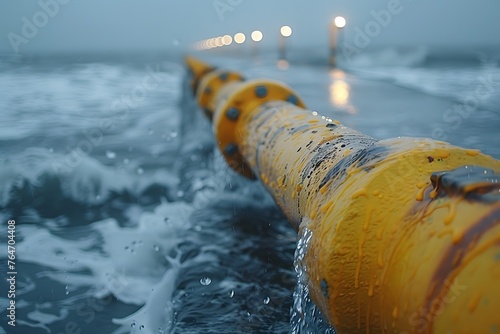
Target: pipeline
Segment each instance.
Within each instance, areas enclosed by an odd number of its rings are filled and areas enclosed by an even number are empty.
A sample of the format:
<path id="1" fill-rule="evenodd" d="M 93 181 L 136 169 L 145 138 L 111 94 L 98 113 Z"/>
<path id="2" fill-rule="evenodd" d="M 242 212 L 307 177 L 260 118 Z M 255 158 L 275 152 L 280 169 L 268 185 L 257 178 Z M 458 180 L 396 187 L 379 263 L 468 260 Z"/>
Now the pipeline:
<path id="1" fill-rule="evenodd" d="M 239 173 L 261 181 L 297 231 L 308 231 L 311 237 L 303 262 L 306 269 L 311 298 L 339 333 L 500 333 L 500 162 L 476 150 L 463 149 L 444 142 L 420 138 L 400 138 L 377 140 L 306 109 L 303 101 L 292 89 L 281 83 L 266 79 L 246 80 L 238 73 L 214 68 L 193 57 L 185 57 L 192 79 L 192 85 L 198 103 L 213 123 L 213 130 L 220 149 L 230 166 Z"/>

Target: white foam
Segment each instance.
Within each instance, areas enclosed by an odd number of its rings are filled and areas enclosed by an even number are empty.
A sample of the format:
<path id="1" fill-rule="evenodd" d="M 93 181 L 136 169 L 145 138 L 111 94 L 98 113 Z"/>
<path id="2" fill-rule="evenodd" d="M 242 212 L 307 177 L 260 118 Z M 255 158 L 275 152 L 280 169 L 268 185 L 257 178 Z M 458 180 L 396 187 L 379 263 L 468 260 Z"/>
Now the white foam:
<path id="1" fill-rule="evenodd" d="M 58 270 L 47 272 L 47 276 L 65 285 L 69 285 L 71 290 L 83 286 L 92 288 L 100 296 L 110 293 L 123 302 L 138 305 L 144 304 L 150 293 L 150 287 L 160 281 L 168 266 L 165 256 L 181 242 L 180 233 L 190 227 L 188 217 L 192 209 L 186 204 L 179 202 L 175 203 L 165 203 L 157 207 L 153 213 L 144 213 L 136 227 L 120 227 L 116 220 L 109 219 L 91 224 L 87 236 L 77 240 L 66 240 L 51 233 L 46 229 L 35 226 L 20 226 L 19 229 L 25 240 L 18 243 L 20 260 L 52 268 Z M 165 222 L 166 217 L 171 218 Z"/>

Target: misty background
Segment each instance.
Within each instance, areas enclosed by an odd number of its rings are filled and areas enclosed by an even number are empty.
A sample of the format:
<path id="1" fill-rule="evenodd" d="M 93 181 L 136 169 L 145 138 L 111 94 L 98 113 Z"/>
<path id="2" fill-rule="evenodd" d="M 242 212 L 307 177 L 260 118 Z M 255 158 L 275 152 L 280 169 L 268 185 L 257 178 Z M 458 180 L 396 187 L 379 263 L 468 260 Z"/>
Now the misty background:
<path id="1" fill-rule="evenodd" d="M 167 1 L 153 0 L 125 0 L 115 1 L 89 0 L 85 1 L 59 0 L 57 10 L 53 4 L 55 0 L 25 1 L 1 1 L 0 6 L 0 53 L 14 53 L 12 38 L 15 34 L 24 38 L 22 29 L 28 19 L 31 23 L 38 18 L 40 27 L 37 32 L 18 45 L 19 54 L 81 53 L 102 52 L 134 52 L 141 51 L 181 53 L 192 50 L 193 44 L 200 40 L 226 34 L 233 35 L 240 31 L 248 35 L 257 28 L 264 33 L 263 47 L 275 47 L 280 27 L 285 24 L 290 25 L 294 31 L 290 41 L 294 48 L 322 48 L 326 51 L 328 43 L 328 26 L 335 15 L 344 15 L 348 23 L 343 33 L 344 42 L 353 43 L 357 27 L 363 31 L 367 23 L 374 20 L 373 11 L 378 12 L 397 2 L 401 8 L 401 12 L 391 17 L 390 24 L 381 28 L 381 32 L 371 39 L 369 48 L 389 46 L 442 48 L 451 49 L 457 48 L 486 49 L 495 48 L 500 45 L 500 21 L 498 17 L 500 10 L 500 2 L 496 0 L 471 1 L 467 0 L 361 0 L 357 1 L 339 0 L 335 1 L 237 0 L 171 0 Z M 51 3 L 54 14 L 45 21 L 43 16 L 34 18 L 41 9 Z"/>

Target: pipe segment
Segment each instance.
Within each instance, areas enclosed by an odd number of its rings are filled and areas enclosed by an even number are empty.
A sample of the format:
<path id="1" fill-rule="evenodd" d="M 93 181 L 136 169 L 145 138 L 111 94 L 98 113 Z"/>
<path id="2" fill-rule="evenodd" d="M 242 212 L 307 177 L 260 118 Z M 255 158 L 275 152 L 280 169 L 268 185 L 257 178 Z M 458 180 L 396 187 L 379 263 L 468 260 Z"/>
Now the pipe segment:
<path id="1" fill-rule="evenodd" d="M 429 139 L 400 137 L 395 139 L 377 140 L 306 109 L 302 100 L 292 89 L 281 83 L 264 79 L 244 81 L 242 76 L 236 73 L 227 74 L 233 80 L 221 81 L 212 67 L 192 57 L 186 57 L 186 63 L 192 71 L 199 105 L 210 114 L 219 147 L 231 167 L 244 175 L 260 179 L 295 229 L 301 233 L 307 232 L 310 238 L 302 264 L 305 269 L 311 298 L 339 333 L 500 333 L 500 162 L 476 150 L 465 149 L 443 142 Z M 208 86 L 211 91 L 209 96 L 203 95 Z"/>

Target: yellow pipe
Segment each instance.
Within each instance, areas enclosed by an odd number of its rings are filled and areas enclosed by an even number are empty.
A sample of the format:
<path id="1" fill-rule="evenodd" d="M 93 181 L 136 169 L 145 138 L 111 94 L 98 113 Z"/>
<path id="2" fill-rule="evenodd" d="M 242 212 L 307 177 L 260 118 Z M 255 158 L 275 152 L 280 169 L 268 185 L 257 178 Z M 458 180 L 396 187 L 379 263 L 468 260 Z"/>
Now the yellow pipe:
<path id="1" fill-rule="evenodd" d="M 307 274 L 311 297 L 339 333 L 500 333 L 500 186 L 499 181 L 500 162 L 475 150 L 462 149 L 444 142 L 419 138 L 403 138 L 377 140 L 305 109 L 303 102 L 289 87 L 277 82 L 266 80 L 242 81 L 238 79 L 218 86 L 219 90 L 204 100 L 200 106 L 212 110 L 214 131 L 221 150 L 230 165 L 239 172 L 260 179 L 295 228 L 310 238 L 303 262 Z M 186 60 L 189 67 L 203 67 L 203 63 L 189 56 Z M 198 98 L 211 80 L 201 79 L 197 92 Z"/>

